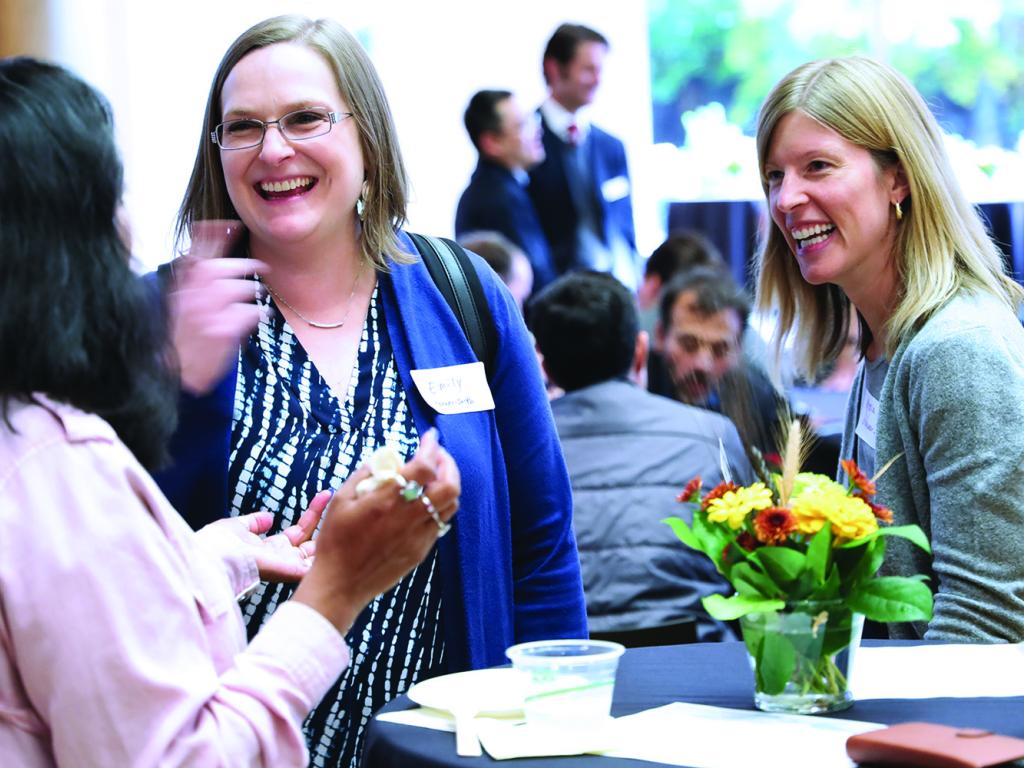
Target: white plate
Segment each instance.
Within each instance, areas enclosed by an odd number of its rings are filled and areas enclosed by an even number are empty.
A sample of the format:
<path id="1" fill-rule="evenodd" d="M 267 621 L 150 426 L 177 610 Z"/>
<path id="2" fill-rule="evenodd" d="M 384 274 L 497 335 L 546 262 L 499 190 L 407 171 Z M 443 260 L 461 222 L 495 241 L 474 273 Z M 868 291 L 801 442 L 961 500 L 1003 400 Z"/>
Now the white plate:
<path id="1" fill-rule="evenodd" d="M 507 716 L 522 713 L 525 694 L 525 681 L 521 673 L 509 667 L 455 673 L 429 679 L 413 685 L 407 692 L 409 699 L 422 706 L 450 712 L 460 708 L 480 715 Z"/>

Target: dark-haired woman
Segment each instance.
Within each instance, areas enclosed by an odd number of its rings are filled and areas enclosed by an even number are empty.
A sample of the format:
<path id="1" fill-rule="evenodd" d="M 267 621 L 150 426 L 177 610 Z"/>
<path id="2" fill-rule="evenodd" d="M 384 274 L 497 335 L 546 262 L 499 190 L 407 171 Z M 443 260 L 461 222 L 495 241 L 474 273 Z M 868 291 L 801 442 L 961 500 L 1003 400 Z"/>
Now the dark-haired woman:
<path id="1" fill-rule="evenodd" d="M 287 509 L 302 509 L 317 490 L 341 482 L 368 452 L 385 443 L 410 456 L 423 432 L 434 426 L 465 476 L 458 523 L 423 565 L 361 615 L 349 636 L 358 654 L 306 725 L 315 766 L 350 766 L 359 759 L 363 729 L 373 711 L 418 680 L 442 672 L 503 663 L 505 647 L 527 639 L 586 636 L 587 629 L 568 478 L 534 353 L 519 310 L 492 270 L 473 257 L 499 338 L 491 377 L 462 366 L 476 359 L 457 320 L 404 232 L 407 184 L 390 111 L 374 67 L 356 39 L 334 22 L 289 16 L 264 21 L 243 33 L 227 51 L 212 82 L 196 164 L 182 207 L 180 229 L 194 237 L 201 221 L 240 219 L 246 229 L 231 257 L 195 260 L 183 271 L 173 303 L 181 332 L 175 337 L 186 388 L 206 396 L 184 399 L 174 470 L 162 479 L 172 499 L 195 526 L 219 516 L 268 509 L 287 521 Z M 251 630 L 261 626 L 287 594 L 287 587 L 268 586 L 257 591 L 243 608 Z M 433 393 L 454 391 L 447 406 Z M 206 364 L 211 360 L 225 361 L 220 371 Z M 259 268 L 259 291 L 250 277 Z"/>
<path id="2" fill-rule="evenodd" d="M 416 501 L 403 499 L 392 482 L 357 497 L 355 484 L 370 472 L 364 468 L 335 493 L 321 527 L 316 557 L 292 598 L 247 646 L 236 595 L 248 586 L 257 564 L 250 551 L 224 548 L 220 535 L 212 546 L 228 556 L 215 558 L 172 508 L 145 470 L 161 461 L 174 421 L 177 386 L 160 353 L 167 343 L 144 286 L 132 272 L 117 220 L 122 180 L 109 107 L 92 89 L 59 67 L 23 58 L 0 60 L 0 321 L 0 633 L 0 761 L 6 766 L 299 766 L 308 760 L 301 722 L 350 660 L 343 635 L 366 603 L 423 559 L 454 512 L 459 489 L 458 472 L 449 456 L 428 438 L 401 473 L 425 491 Z"/>

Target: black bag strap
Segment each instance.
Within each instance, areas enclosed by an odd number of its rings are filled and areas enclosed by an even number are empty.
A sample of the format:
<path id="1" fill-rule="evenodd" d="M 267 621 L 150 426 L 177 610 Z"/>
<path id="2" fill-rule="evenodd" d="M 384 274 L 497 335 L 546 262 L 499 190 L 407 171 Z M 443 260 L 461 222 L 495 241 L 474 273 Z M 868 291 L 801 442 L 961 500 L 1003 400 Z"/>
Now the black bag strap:
<path id="1" fill-rule="evenodd" d="M 498 340 L 494 321 L 478 275 L 470 258 L 459 244 L 451 240 L 407 232 L 417 249 L 434 282 L 455 314 L 478 360 L 484 363 L 488 379 L 492 377 Z"/>

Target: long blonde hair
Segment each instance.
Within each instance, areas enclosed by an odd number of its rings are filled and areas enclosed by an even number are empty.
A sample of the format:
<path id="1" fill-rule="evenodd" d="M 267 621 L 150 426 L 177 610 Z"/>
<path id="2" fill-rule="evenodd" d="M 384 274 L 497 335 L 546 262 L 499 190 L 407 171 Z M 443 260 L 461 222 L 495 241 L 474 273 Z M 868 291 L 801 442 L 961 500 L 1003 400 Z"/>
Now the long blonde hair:
<path id="1" fill-rule="evenodd" d="M 388 257 L 400 262 L 411 260 L 399 243 L 397 232 L 406 220 L 407 179 L 389 106 L 376 70 L 360 43 L 338 23 L 328 19 L 313 20 L 299 15 L 283 15 L 260 22 L 241 34 L 228 49 L 218 67 L 209 94 L 195 164 L 179 212 L 176 227 L 176 239 L 179 245 L 188 237 L 193 223 L 200 220 L 238 218 L 225 186 L 219 148 L 210 140 L 211 133 L 222 118 L 222 92 L 225 81 L 233 68 L 248 53 L 273 44 L 291 42 L 305 45 L 322 56 L 334 74 L 338 87 L 357 125 L 366 174 L 361 243 L 362 257 L 380 269 L 386 269 Z"/>
<path id="2" fill-rule="evenodd" d="M 758 160 L 766 199 L 769 191 L 764 167 L 776 125 L 787 114 L 798 109 L 849 141 L 870 151 L 881 169 L 900 164 L 907 179 L 909 194 L 903 202 L 894 254 L 899 296 L 886 326 L 886 355 L 891 356 L 897 346 L 958 291 L 989 293 L 1003 300 L 1015 313 L 1024 296 L 1024 290 L 1004 272 L 1002 254 L 990 238 L 974 207 L 967 202 L 951 169 L 939 127 L 920 95 L 899 72 L 868 57 L 855 56 L 807 63 L 790 72 L 771 90 L 759 113 L 757 135 Z M 852 305 L 837 285 L 811 285 L 804 280 L 783 234 L 773 223 L 762 241 L 756 260 L 758 279 L 757 307 L 763 311 L 779 310 L 777 344 L 796 327 L 800 368 L 810 375 L 840 352 L 846 336 Z"/>

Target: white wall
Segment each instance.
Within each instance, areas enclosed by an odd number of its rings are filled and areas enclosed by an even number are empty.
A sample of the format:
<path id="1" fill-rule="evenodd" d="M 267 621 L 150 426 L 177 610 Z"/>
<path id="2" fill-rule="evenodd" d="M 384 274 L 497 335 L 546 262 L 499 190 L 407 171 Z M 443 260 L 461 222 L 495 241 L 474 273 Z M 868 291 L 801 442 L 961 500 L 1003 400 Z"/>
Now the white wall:
<path id="1" fill-rule="evenodd" d="M 114 107 L 126 170 L 126 204 L 133 223 L 134 249 L 142 264 L 152 266 L 170 257 L 172 224 L 194 160 L 209 82 L 224 50 L 239 33 L 259 19 L 285 12 L 332 17 L 369 39 L 369 48 L 390 100 L 413 187 L 408 223 L 411 229 L 450 236 L 456 203 L 475 163 L 475 154 L 462 125 L 462 113 L 471 94 L 481 88 L 508 88 L 518 93 L 526 104 L 540 103 L 545 94 L 539 59 L 553 27 L 566 20 L 590 24 L 607 36 L 611 44 L 604 82 L 593 111 L 594 120 L 626 141 L 633 169 L 636 213 L 641 253 L 649 253 L 662 236 L 653 199 L 644 193 L 651 139 L 650 85 L 645 4 L 595 0 L 495 2 L 466 0 L 368 0 L 356 2 L 314 0 L 227 2 L 220 0 L 177 0 L 169 4 L 121 0 L 50 0 L 55 27 L 52 57 L 74 69 L 108 95 Z"/>

